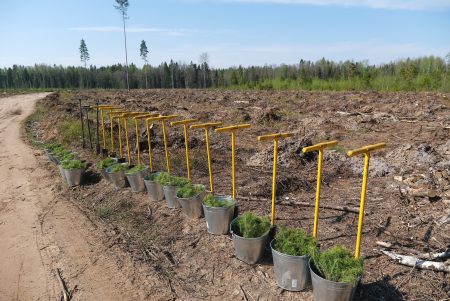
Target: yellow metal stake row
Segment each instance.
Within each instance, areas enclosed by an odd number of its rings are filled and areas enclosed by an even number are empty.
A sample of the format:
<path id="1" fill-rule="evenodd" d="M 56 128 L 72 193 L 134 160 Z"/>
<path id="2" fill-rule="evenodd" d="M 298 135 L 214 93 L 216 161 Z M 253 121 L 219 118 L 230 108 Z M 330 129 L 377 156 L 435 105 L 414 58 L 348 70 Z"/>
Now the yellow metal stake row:
<path id="1" fill-rule="evenodd" d="M 338 141 L 331 141 L 327 142 L 323 142 L 312 146 L 302 148 L 303 153 L 314 151 L 319 151 L 318 168 L 318 172 L 317 179 L 315 207 L 314 216 L 313 236 L 316 240 L 318 237 L 318 227 L 319 211 L 320 201 L 321 187 L 322 169 L 322 165 L 323 159 L 324 149 L 337 145 Z"/>
<path id="2" fill-rule="evenodd" d="M 126 139 L 127 150 L 128 160 L 128 164 L 131 164 L 131 153 L 129 143 L 128 123 L 128 117 L 133 117 L 142 114 L 141 112 L 132 112 L 128 113 L 125 113 L 120 116 L 123 118 L 123 119 L 125 131 Z"/>
<path id="3" fill-rule="evenodd" d="M 110 118 L 110 132 L 111 150 L 110 148 L 111 153 L 114 153 L 114 120 L 113 120 L 115 116 L 119 116 L 122 114 L 126 113 L 126 111 L 117 109 L 112 109 L 109 114 Z"/>
<path id="4" fill-rule="evenodd" d="M 231 135 L 232 151 L 232 197 L 234 198 L 236 197 L 235 176 L 235 131 L 238 130 L 250 128 L 252 126 L 249 124 L 242 124 L 238 125 L 234 125 L 221 128 L 215 129 L 216 132 L 231 132 L 232 136 Z"/>
<path id="5" fill-rule="evenodd" d="M 139 165 L 141 164 L 140 155 L 140 150 L 139 137 L 138 120 L 152 117 L 156 117 L 160 115 L 156 113 L 152 114 L 148 113 L 143 113 L 143 115 L 140 115 L 133 117 L 135 125 L 136 137 L 137 156 Z"/>
<path id="6" fill-rule="evenodd" d="M 369 168 L 370 152 L 376 150 L 386 147 L 386 143 L 379 143 L 374 145 L 370 145 L 357 149 L 347 152 L 347 156 L 352 157 L 361 154 L 365 155 L 363 176 L 361 196 L 359 215 L 358 228 L 355 250 L 355 258 L 359 258 L 360 256 L 361 239 L 362 233 L 364 214 L 366 193 L 367 187 L 368 172 Z"/>
<path id="7" fill-rule="evenodd" d="M 188 133 L 187 128 L 189 124 L 193 123 L 198 121 L 198 119 L 189 119 L 185 120 L 172 122 L 170 124 L 171 126 L 182 125 L 183 125 L 184 135 L 185 142 L 186 164 L 187 174 L 187 178 L 190 179 L 190 173 L 189 154 L 189 148 Z"/>
<path id="8" fill-rule="evenodd" d="M 210 149 L 209 140 L 209 128 L 213 128 L 222 125 L 222 122 L 210 122 L 208 123 L 204 123 L 191 125 L 190 128 L 192 129 L 196 129 L 203 128 L 205 131 L 205 139 L 207 155 L 210 184 L 210 192 L 213 193 L 214 191 L 214 186 L 212 170 L 211 159 Z"/>
<path id="9" fill-rule="evenodd" d="M 170 161 L 168 149 L 167 134 L 165 124 L 166 120 L 177 118 L 179 116 L 176 114 L 172 115 L 163 116 L 155 117 L 151 117 L 146 119 L 147 128 L 149 131 L 149 122 L 152 121 L 160 121 L 162 129 L 164 142 L 165 152 L 166 164 L 167 172 L 170 173 Z M 150 161 L 152 160 L 151 153 L 150 137 L 148 136 L 149 151 L 150 157 Z M 149 165 L 152 165 L 151 161 Z"/>
<path id="10" fill-rule="evenodd" d="M 293 136 L 295 134 L 291 133 L 275 133 L 277 134 L 272 134 L 260 136 L 258 136 L 258 140 L 260 141 L 264 141 L 273 140 L 274 142 L 274 150 L 273 169 L 272 186 L 271 219 L 271 225 L 274 226 L 275 222 L 275 211 L 276 189 L 276 180 L 277 172 L 278 150 L 278 140 L 281 138 L 288 138 Z"/>
<path id="11" fill-rule="evenodd" d="M 104 120 L 105 122 L 104 115 L 104 110 L 110 110 L 110 111 L 116 107 L 110 106 L 106 106 L 106 105 L 104 106 L 98 106 L 99 110 L 100 108 L 101 117 L 102 135 L 103 145 L 103 149 L 106 149 L 106 136 L 105 125 Z"/>

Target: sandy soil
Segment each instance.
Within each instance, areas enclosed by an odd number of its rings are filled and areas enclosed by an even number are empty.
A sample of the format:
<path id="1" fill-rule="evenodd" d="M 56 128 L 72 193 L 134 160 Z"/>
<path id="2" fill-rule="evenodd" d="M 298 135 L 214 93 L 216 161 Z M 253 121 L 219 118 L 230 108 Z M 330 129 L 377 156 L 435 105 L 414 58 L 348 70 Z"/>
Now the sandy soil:
<path id="1" fill-rule="evenodd" d="M 138 295 L 127 273 L 130 269 L 130 264 L 117 253 L 109 255 L 99 233 L 103 232 L 101 226 L 90 220 L 73 204 L 62 198 L 56 197 L 53 191 L 54 180 L 48 172 L 38 166 L 38 154 L 22 141 L 21 132 L 21 121 L 33 111 L 36 101 L 48 94 L 33 94 L 5 98 L 0 100 L 0 230 L 0 300 L 59 300 L 63 294 L 56 275 L 58 268 L 68 290 L 75 297 L 71 300 L 121 300 L 144 299 L 144 295 Z"/>

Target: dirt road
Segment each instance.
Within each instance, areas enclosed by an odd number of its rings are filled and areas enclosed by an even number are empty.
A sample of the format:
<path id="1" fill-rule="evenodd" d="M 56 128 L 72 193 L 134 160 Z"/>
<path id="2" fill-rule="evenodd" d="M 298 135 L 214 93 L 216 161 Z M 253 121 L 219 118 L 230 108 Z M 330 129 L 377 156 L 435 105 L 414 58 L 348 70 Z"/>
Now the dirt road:
<path id="1" fill-rule="evenodd" d="M 114 254 L 108 253 L 102 239 L 102 227 L 89 219 L 71 202 L 55 197 L 54 191 L 55 179 L 48 171 L 39 167 L 37 156 L 41 155 L 23 142 L 21 135 L 21 121 L 33 112 L 35 102 L 48 94 L 32 94 L 0 99 L 0 300 L 54 300 L 62 298 L 62 290 L 56 274 L 60 269 L 64 281 L 74 296 L 72 300 L 135 300 L 146 298 L 137 292 L 129 280 L 133 270 L 129 261 Z"/>

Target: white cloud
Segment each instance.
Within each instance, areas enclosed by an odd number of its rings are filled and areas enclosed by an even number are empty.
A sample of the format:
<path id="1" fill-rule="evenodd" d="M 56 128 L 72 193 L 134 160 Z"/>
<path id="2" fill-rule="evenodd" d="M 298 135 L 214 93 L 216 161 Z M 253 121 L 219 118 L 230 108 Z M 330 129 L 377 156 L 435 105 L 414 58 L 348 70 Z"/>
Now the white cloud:
<path id="1" fill-rule="evenodd" d="M 213 0 L 219 2 L 251 3 L 285 4 L 298 5 L 330 6 L 355 7 L 366 7 L 374 9 L 388 9 L 411 10 L 433 10 L 450 9 L 450 0 Z"/>
<path id="2" fill-rule="evenodd" d="M 178 28 L 174 29 L 157 28 L 141 27 L 127 27 L 126 30 L 129 33 L 158 33 L 163 35 L 176 36 L 180 36 L 189 34 L 197 32 L 197 30 L 191 29 Z M 94 26 L 90 27 L 72 27 L 67 29 L 71 31 L 92 32 L 122 32 L 124 28 L 117 26 Z"/>

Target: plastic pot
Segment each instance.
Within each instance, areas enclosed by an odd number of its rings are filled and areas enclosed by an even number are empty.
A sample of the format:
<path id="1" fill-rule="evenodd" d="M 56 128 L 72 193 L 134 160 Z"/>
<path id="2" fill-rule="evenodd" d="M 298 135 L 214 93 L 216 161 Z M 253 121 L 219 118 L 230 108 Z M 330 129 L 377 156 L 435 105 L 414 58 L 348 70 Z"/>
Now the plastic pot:
<path id="1" fill-rule="evenodd" d="M 353 300 L 356 290 L 358 284 L 360 280 L 359 278 L 355 286 L 353 283 L 334 282 L 334 281 L 327 280 L 319 275 L 319 274 L 311 260 L 309 262 L 309 267 L 311 276 L 313 291 L 314 301 L 349 301 Z"/>
<path id="2" fill-rule="evenodd" d="M 210 207 L 202 204 L 206 222 L 207 228 L 208 233 L 218 235 L 228 234 L 230 227 L 230 223 L 233 218 L 236 204 L 228 207 Z M 231 196 L 215 196 L 216 198 L 231 199 Z"/>
<path id="3" fill-rule="evenodd" d="M 249 264 L 253 264 L 257 262 L 263 255 L 270 231 L 268 231 L 260 237 L 254 238 L 245 238 L 234 233 L 233 227 L 236 222 L 238 218 L 235 218 L 230 225 L 230 231 L 232 235 L 233 243 L 235 249 L 236 257 L 241 260 Z"/>
<path id="4" fill-rule="evenodd" d="M 66 181 L 69 187 L 77 186 L 81 184 L 85 170 L 86 169 L 82 168 L 80 169 L 64 169 L 63 168 L 66 180 Z"/>
<path id="5" fill-rule="evenodd" d="M 125 175 L 125 171 L 123 170 L 122 170 L 115 172 L 111 172 L 112 167 L 110 167 L 106 169 L 106 171 L 108 174 L 108 176 L 113 184 L 117 187 L 115 188 L 125 188 L 127 185 L 127 179 Z"/>
<path id="6" fill-rule="evenodd" d="M 176 192 L 179 187 L 175 186 L 163 186 L 163 190 L 165 199 L 168 207 L 173 209 L 175 208 L 179 208 L 180 206 L 176 196 Z"/>
<path id="7" fill-rule="evenodd" d="M 282 253 L 274 249 L 274 247 L 276 240 L 272 240 L 270 244 L 273 259 L 275 279 L 278 286 L 286 290 L 293 291 L 301 291 L 307 288 L 311 285 L 311 276 L 309 266 L 309 256 L 294 256 Z"/>
<path id="8" fill-rule="evenodd" d="M 144 183 L 146 187 L 149 198 L 154 201 L 160 201 L 164 199 L 164 193 L 162 185 L 161 186 L 158 182 L 151 180 L 145 180 L 144 178 Z M 160 172 L 153 172 L 150 174 L 154 174 L 156 175 Z"/>
<path id="9" fill-rule="evenodd" d="M 205 194 L 204 190 L 203 192 L 195 196 L 188 198 L 181 198 L 177 197 L 177 201 L 178 201 L 182 208 L 183 213 L 190 218 L 196 219 L 202 217 L 203 213 L 203 211 L 202 202 Z"/>
<path id="10" fill-rule="evenodd" d="M 144 175 L 145 177 L 148 173 L 148 168 L 146 167 L 145 169 L 135 173 L 131 174 L 126 174 L 127 179 L 133 192 L 141 192 L 145 190 Z"/>
<path id="11" fill-rule="evenodd" d="M 67 182 L 66 177 L 64 170 L 61 165 L 57 165 L 61 176 L 64 181 Z"/>

